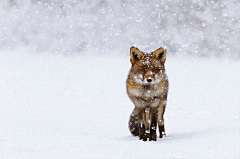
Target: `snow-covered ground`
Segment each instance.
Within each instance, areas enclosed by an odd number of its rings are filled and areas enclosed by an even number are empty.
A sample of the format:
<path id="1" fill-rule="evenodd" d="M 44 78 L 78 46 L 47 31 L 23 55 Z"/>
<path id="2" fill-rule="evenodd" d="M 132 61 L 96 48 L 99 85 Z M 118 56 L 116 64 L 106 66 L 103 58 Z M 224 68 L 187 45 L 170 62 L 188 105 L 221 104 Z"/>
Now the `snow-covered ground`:
<path id="1" fill-rule="evenodd" d="M 0 159 L 20 159 L 81 158 L 215 158 L 239 158 L 239 133 L 240 124 L 239 120 L 240 102 L 240 62 L 220 59 L 216 60 L 193 59 L 188 57 L 168 57 L 166 67 L 170 83 L 170 88 L 167 109 L 165 115 L 165 120 L 167 136 L 154 142 L 147 142 L 139 141 L 138 137 L 131 136 L 128 127 L 129 116 L 134 106 L 128 98 L 125 89 L 125 82 L 130 65 L 128 57 L 87 56 L 64 57 L 59 55 L 26 53 L 20 52 L 8 52 L 0 51 Z"/>

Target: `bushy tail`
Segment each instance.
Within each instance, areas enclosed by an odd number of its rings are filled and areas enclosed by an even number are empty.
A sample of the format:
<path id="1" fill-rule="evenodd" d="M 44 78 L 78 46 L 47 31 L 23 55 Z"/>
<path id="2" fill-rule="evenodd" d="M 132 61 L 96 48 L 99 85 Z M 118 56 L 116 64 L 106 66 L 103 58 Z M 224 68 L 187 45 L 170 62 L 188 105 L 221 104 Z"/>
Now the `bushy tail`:
<path id="1" fill-rule="evenodd" d="M 138 121 L 138 111 L 137 113 L 136 109 L 134 109 L 131 114 L 130 116 L 129 123 L 129 129 L 132 135 L 137 136 L 139 136 Z"/>

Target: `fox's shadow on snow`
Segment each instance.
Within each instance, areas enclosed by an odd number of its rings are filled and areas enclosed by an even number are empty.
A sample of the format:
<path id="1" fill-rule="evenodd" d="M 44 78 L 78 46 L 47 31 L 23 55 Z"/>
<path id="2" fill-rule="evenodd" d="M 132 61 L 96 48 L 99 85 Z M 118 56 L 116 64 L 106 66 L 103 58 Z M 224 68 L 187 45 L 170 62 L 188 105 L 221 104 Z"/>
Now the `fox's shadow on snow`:
<path id="1" fill-rule="evenodd" d="M 209 134 L 214 135 L 218 132 L 216 131 L 212 131 L 215 130 L 219 130 L 216 128 L 212 128 L 214 129 L 209 130 L 211 129 L 205 129 L 197 131 L 186 132 L 172 133 L 167 134 L 167 136 L 162 137 L 164 138 L 159 138 L 158 136 L 157 141 L 158 142 L 162 142 L 173 141 L 187 139 L 198 137 L 206 136 L 206 134 L 211 135 Z M 138 136 L 128 135 L 130 136 L 123 137 L 122 140 L 127 141 L 140 141 Z M 211 132 L 210 134 L 208 133 Z M 150 141 L 153 142 L 155 141 Z M 147 142 L 149 142 L 148 140 Z"/>

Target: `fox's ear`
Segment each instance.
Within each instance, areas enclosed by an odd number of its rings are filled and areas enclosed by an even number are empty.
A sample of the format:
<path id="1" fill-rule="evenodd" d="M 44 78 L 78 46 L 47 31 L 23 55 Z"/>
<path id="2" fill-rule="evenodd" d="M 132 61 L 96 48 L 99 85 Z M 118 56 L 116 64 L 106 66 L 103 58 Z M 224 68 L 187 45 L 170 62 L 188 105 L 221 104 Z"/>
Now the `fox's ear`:
<path id="1" fill-rule="evenodd" d="M 144 56 L 143 52 L 142 52 L 137 48 L 132 46 L 130 49 L 130 60 L 133 66 L 134 63 L 137 63 L 135 62 L 143 58 L 143 54 Z"/>
<path id="2" fill-rule="evenodd" d="M 165 49 L 161 47 L 161 48 L 158 49 L 153 52 L 153 54 L 154 58 L 159 59 L 164 65 L 166 58 L 166 50 Z"/>

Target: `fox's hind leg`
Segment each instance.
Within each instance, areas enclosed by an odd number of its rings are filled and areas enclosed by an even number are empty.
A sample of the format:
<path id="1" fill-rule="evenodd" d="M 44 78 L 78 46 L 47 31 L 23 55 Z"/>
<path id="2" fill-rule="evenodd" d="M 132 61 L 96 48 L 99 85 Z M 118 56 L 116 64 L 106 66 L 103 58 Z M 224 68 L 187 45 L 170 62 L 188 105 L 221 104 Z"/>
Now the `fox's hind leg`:
<path id="1" fill-rule="evenodd" d="M 166 135 L 165 131 L 164 122 L 164 117 L 163 117 L 165 110 L 165 104 L 162 104 L 161 102 L 157 115 L 158 113 L 158 119 L 157 119 L 159 131 L 159 137 L 162 138 L 164 134 L 165 135 Z"/>
<path id="2" fill-rule="evenodd" d="M 164 136 L 166 136 L 164 124 L 160 126 L 159 127 L 159 137 L 162 138 L 164 134 Z"/>

